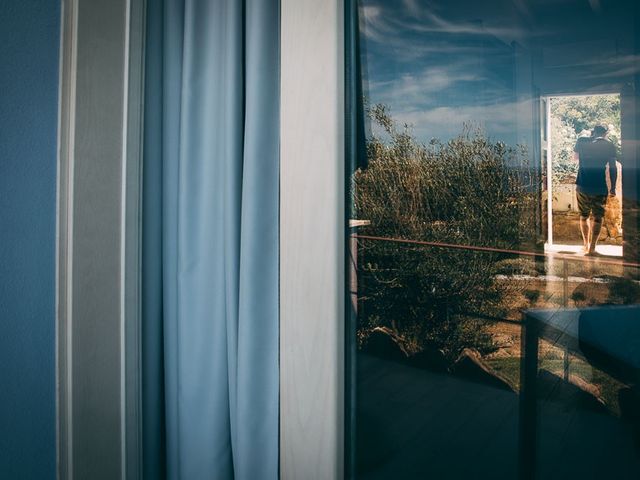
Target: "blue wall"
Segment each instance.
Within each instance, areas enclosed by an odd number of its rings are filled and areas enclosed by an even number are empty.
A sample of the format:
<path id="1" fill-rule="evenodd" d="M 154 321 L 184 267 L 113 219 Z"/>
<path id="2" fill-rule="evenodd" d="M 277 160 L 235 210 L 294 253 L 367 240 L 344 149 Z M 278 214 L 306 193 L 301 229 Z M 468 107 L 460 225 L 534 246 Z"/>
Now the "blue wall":
<path id="1" fill-rule="evenodd" d="M 0 478 L 45 480 L 55 478 L 55 256 L 56 153 L 60 11 L 60 0 L 0 0 Z"/>

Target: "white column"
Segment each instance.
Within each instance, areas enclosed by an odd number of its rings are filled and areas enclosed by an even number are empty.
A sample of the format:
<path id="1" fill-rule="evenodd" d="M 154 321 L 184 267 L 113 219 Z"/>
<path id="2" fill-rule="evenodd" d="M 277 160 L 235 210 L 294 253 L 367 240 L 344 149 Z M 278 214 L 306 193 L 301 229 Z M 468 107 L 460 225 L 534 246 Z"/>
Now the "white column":
<path id="1" fill-rule="evenodd" d="M 344 379 L 343 345 L 345 288 L 344 281 L 344 108 L 343 3 L 339 0 L 282 0 L 281 65 L 281 182 L 280 258 L 281 434 L 281 478 L 290 480 L 339 479 L 343 477 Z"/>

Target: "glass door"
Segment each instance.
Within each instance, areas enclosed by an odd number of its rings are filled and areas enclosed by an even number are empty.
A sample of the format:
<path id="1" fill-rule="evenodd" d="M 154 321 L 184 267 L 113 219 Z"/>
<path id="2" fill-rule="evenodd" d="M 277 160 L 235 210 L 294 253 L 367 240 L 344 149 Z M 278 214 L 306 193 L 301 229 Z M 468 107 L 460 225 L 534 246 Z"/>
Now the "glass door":
<path id="1" fill-rule="evenodd" d="M 638 171 L 640 43 L 638 5 L 625 0 L 499 0 L 484 2 L 466 0 L 353 0 L 348 14 L 348 143 L 350 202 L 348 241 L 349 303 L 353 319 L 347 332 L 349 357 L 348 476 L 360 479 L 638 478 L 640 470 L 640 300 Z"/>

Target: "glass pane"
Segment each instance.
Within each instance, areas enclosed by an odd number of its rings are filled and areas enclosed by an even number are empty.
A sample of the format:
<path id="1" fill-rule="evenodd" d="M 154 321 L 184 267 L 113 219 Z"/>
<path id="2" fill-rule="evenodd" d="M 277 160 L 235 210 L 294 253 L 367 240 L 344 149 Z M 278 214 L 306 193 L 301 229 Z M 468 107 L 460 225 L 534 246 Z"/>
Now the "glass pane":
<path id="1" fill-rule="evenodd" d="M 353 350 L 353 472 L 358 479 L 471 478 L 477 479 L 550 478 L 640 478 L 640 302 L 638 170 L 637 150 L 640 122 L 639 14 L 635 2 L 619 0 L 507 0 L 484 2 L 465 0 L 358 0 L 356 9 L 356 49 L 349 66 L 356 74 L 354 118 L 350 127 L 356 140 L 351 177 L 350 243 L 351 264 L 350 297 L 354 315 Z"/>

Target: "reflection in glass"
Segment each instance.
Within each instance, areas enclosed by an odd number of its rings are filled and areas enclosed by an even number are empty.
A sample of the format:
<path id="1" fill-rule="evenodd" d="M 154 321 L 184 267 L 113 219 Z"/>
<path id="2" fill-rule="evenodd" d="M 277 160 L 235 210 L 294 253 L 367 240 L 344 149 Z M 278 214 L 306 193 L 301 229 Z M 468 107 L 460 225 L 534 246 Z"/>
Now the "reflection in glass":
<path id="1" fill-rule="evenodd" d="M 358 72 L 357 98 L 364 121 L 351 184 L 351 298 L 355 321 L 355 387 L 352 473 L 359 479 L 414 478 L 640 478 L 640 287 L 637 147 L 640 105 L 638 6 L 627 0 L 508 0 L 484 2 L 465 0 L 358 0 L 356 54 L 350 60 Z"/>

